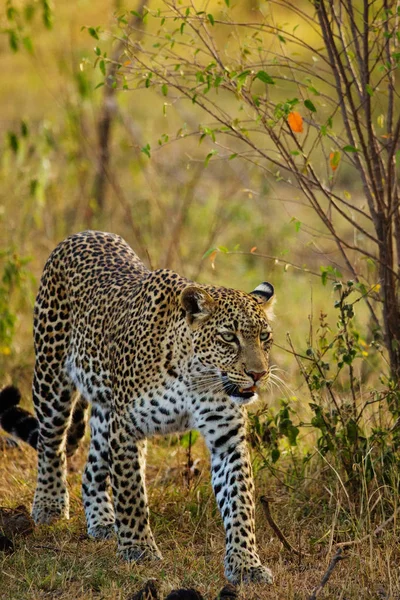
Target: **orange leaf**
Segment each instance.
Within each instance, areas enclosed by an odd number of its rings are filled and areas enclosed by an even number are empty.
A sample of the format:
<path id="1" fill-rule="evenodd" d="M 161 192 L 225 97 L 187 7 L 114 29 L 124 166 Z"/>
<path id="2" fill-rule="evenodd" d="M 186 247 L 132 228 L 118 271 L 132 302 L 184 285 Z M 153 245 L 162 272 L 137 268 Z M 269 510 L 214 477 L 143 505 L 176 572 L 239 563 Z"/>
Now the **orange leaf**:
<path id="1" fill-rule="evenodd" d="M 331 152 L 329 156 L 329 161 L 332 171 L 336 171 L 337 167 L 338 168 L 340 160 L 340 153 L 337 151 L 333 152 Z"/>
<path id="2" fill-rule="evenodd" d="M 254 253 L 257 249 L 257 247 L 255 246 L 251 248 L 250 253 Z"/>
<path id="3" fill-rule="evenodd" d="M 212 269 L 215 269 L 215 261 L 218 251 L 216 250 L 209 255 L 209 257 L 211 264 Z"/>
<path id="4" fill-rule="evenodd" d="M 126 60 L 123 64 L 123 66 L 129 66 L 131 64 L 131 60 Z"/>
<path id="5" fill-rule="evenodd" d="M 300 133 L 303 132 L 303 121 L 302 117 L 298 112 L 294 111 L 293 111 L 289 113 L 288 118 L 288 123 L 292 131 L 296 133 Z"/>

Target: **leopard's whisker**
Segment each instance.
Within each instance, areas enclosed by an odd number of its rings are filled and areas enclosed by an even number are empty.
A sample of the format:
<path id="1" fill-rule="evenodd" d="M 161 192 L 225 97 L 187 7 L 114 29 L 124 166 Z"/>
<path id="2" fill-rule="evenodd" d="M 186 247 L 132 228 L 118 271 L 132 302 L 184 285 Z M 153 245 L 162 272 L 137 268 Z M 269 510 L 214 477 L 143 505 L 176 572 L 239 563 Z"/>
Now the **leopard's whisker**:
<path id="1" fill-rule="evenodd" d="M 274 385 L 279 389 L 286 395 L 293 396 L 294 392 L 293 391 L 283 379 L 274 373 L 270 373 L 269 382 Z"/>

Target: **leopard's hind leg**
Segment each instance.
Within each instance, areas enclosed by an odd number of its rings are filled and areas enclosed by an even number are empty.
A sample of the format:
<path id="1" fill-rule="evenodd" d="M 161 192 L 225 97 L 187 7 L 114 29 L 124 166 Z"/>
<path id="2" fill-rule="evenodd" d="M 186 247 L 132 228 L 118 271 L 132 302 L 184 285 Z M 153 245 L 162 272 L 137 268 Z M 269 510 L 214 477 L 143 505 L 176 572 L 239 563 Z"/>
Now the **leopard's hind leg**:
<path id="1" fill-rule="evenodd" d="M 90 421 L 91 440 L 87 463 L 84 471 L 82 483 L 82 494 L 87 524 L 88 534 L 92 537 L 99 539 L 108 539 L 114 535 L 114 509 L 109 494 L 109 451 L 108 447 L 109 427 L 109 410 L 98 403 L 93 403 Z"/>
<path id="2" fill-rule="evenodd" d="M 37 361 L 35 369 L 33 385 L 33 397 L 36 413 L 39 423 L 39 432 L 37 445 L 38 461 L 37 487 L 35 492 L 32 515 L 36 523 L 50 523 L 59 518 L 69 518 L 69 498 L 66 480 L 66 436 L 71 420 L 74 396 L 74 386 L 60 372 L 56 373 L 46 365 L 45 367 Z"/>
<path id="3" fill-rule="evenodd" d="M 69 518 L 69 501 L 66 480 L 66 446 L 67 432 L 70 426 L 75 399 L 75 386 L 66 370 L 66 361 L 70 347 L 71 330 L 69 298 L 63 283 L 63 276 L 57 254 L 61 250 L 56 250 L 49 259 L 43 273 L 34 310 L 34 336 L 36 360 L 33 381 L 33 398 L 39 431 L 37 444 L 38 460 L 38 469 L 37 486 L 34 499 L 32 515 L 36 523 L 49 523 L 60 517 Z"/>

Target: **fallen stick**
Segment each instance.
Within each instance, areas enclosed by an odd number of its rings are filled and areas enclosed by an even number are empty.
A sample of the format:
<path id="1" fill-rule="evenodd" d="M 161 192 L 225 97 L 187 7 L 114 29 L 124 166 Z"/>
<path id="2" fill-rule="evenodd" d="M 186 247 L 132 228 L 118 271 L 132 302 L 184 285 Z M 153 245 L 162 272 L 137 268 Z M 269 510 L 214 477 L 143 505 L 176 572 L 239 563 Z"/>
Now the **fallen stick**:
<path id="1" fill-rule="evenodd" d="M 286 549 L 291 552 L 298 556 L 304 556 L 309 557 L 312 555 L 305 552 L 297 549 L 292 546 L 273 519 L 270 509 L 269 504 L 270 499 L 266 496 L 261 496 L 260 500 L 263 507 L 266 518 L 269 524 L 273 530 L 276 534 L 278 538 Z"/>
<path id="2" fill-rule="evenodd" d="M 339 561 L 344 559 L 348 557 L 342 556 L 342 548 L 338 548 L 327 569 L 320 583 L 314 590 L 312 594 L 308 600 L 316 600 L 320 592 L 324 587 L 329 580 L 336 565 Z"/>

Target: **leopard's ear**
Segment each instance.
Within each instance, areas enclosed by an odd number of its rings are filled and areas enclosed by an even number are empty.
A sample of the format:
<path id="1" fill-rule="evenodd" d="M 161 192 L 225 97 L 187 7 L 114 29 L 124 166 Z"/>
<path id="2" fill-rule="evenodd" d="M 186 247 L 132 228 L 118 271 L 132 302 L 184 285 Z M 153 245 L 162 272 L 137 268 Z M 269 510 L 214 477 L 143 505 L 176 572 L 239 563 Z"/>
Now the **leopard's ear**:
<path id="1" fill-rule="evenodd" d="M 265 312 L 268 319 L 272 320 L 274 317 L 273 307 L 276 301 L 274 288 L 272 284 L 268 282 L 263 282 L 252 291 L 251 293 L 262 306 Z"/>
<path id="2" fill-rule="evenodd" d="M 212 298 L 203 288 L 196 286 L 189 286 L 183 290 L 180 296 L 180 302 L 187 315 L 187 319 L 190 325 L 195 326 L 209 318 L 214 311 L 216 304 Z"/>

